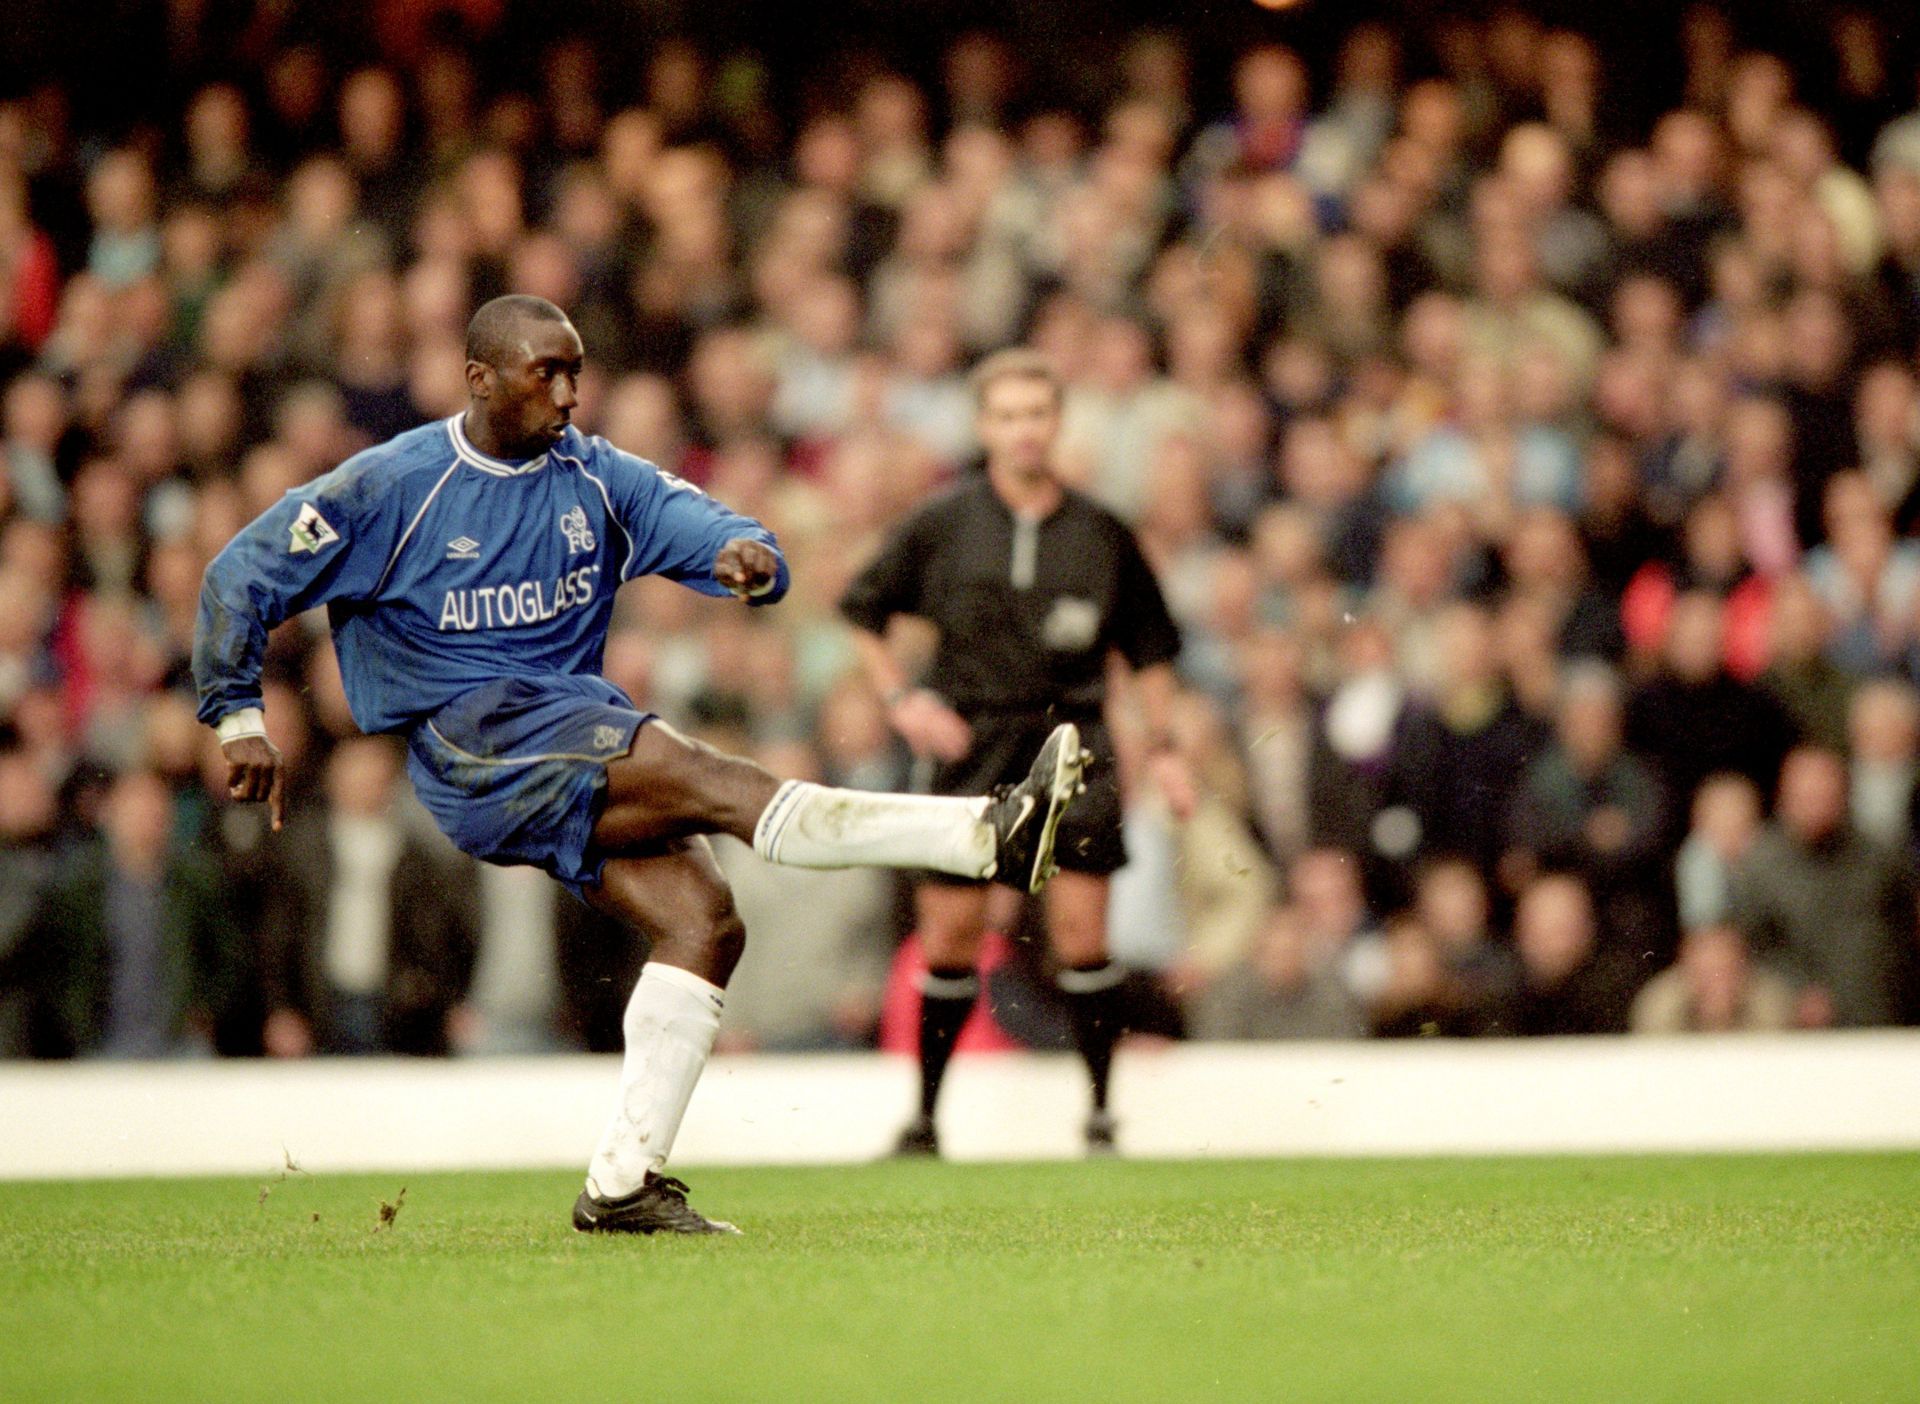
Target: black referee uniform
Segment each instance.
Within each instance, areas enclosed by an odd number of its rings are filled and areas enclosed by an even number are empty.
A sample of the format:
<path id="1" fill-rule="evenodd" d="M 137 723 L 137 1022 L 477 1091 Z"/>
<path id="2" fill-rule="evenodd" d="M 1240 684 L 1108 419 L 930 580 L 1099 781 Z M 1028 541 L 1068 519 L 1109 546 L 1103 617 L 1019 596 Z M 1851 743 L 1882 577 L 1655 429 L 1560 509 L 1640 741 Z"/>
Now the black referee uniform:
<path id="1" fill-rule="evenodd" d="M 880 634 L 897 613 L 921 617 L 937 626 L 940 642 L 923 685 L 942 697 L 973 729 L 973 748 L 959 762 L 922 763 L 915 788 L 941 795 L 975 795 L 1022 778 L 1052 727 L 1068 720 L 1080 728 L 1084 744 L 1101 762 L 1087 774 L 1087 793 L 1066 812 L 1055 853 L 1060 868 L 1095 875 L 1108 875 L 1126 863 L 1116 771 L 1104 716 L 1107 654 L 1115 650 L 1136 670 L 1174 661 L 1181 643 L 1160 589 L 1129 528 L 1104 508 L 1072 490 L 1044 520 L 1018 519 L 982 475 L 924 505 L 900 527 L 874 562 L 848 587 L 840 610 L 853 625 Z"/>

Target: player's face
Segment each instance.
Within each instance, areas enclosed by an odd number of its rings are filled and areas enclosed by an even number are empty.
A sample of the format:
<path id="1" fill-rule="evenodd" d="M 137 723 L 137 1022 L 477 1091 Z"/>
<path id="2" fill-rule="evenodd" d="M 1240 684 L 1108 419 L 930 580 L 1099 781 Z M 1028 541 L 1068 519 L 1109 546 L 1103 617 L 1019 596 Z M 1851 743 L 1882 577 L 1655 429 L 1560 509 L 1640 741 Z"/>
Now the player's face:
<path id="1" fill-rule="evenodd" d="M 488 368 L 487 416 L 499 444 L 532 455 L 543 451 L 561 438 L 578 403 L 578 381 L 583 368 L 583 344 L 571 323 L 527 320 L 500 364 Z"/>
<path id="2" fill-rule="evenodd" d="M 975 425 L 990 467 L 1018 473 L 1035 473 L 1049 466 L 1060 421 L 1059 396 L 1054 386 L 1046 380 L 1023 376 L 1006 376 L 985 385 Z"/>

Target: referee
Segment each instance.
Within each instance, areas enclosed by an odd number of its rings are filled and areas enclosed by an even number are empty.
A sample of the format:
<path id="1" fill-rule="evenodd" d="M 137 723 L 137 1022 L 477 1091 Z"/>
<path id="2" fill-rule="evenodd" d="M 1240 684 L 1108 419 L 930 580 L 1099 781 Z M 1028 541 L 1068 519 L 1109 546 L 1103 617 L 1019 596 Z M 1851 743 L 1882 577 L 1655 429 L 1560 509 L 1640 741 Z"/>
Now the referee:
<path id="1" fill-rule="evenodd" d="M 1126 860 L 1116 768 L 1104 714 L 1109 663 L 1116 656 L 1132 669 L 1147 728 L 1151 772 L 1178 815 L 1192 811 L 1193 783 L 1171 745 L 1170 722 L 1179 639 L 1155 579 L 1129 529 L 1113 515 L 1060 482 L 1051 464 L 1061 416 L 1061 385 L 1045 358 L 1021 348 L 986 357 L 973 374 L 978 435 L 986 454 L 986 472 L 925 505 L 903 524 L 840 602 L 856 629 L 861 658 L 894 726 L 917 757 L 915 788 L 942 795 L 978 795 L 1019 779 L 1052 726 L 1073 721 L 1096 759 L 1083 797 L 1066 811 L 1055 852 L 1061 871 L 1046 889 L 1046 922 L 1077 1045 L 1091 1074 L 1092 1106 L 1085 1133 L 1090 1152 L 1112 1150 L 1115 1126 L 1107 1109 L 1108 1074 L 1119 1027 L 1117 989 L 1123 974 L 1107 961 L 1106 930 L 1109 878 Z M 921 1110 L 899 1139 L 900 1154 L 938 1154 L 934 1112 L 946 1065 L 979 993 L 976 962 L 987 918 L 987 886 L 928 874 L 915 891 L 917 922 L 928 965 L 920 1006 Z M 894 615 L 917 616 L 935 625 L 939 642 L 923 684 L 911 683 L 883 637 Z"/>

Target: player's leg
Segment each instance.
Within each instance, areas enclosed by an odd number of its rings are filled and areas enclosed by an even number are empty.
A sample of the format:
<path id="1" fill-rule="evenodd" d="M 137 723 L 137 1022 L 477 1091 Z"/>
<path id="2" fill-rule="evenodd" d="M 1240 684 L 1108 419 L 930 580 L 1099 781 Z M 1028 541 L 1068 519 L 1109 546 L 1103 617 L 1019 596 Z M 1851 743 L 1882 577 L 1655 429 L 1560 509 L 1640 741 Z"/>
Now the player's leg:
<path id="1" fill-rule="evenodd" d="M 582 1231 L 699 1233 L 731 1230 L 731 1226 L 706 1220 L 686 1205 L 684 1185 L 660 1174 L 717 1033 L 725 983 L 744 948 L 745 933 L 726 884 L 704 839 L 675 840 L 650 856 L 623 856 L 607 860 L 599 887 L 586 889 L 591 904 L 652 937 L 652 953 L 631 996 L 623 1021 L 624 1053 L 618 1103 L 591 1161 L 585 1189 L 574 1209 L 574 1226 Z"/>
<path id="2" fill-rule="evenodd" d="M 925 869 L 971 879 L 990 877 L 1037 891 L 1050 874 L 1053 837 L 1060 816 L 1078 789 L 1084 759 L 1075 727 L 1062 726 L 1049 736 L 1026 779 L 1003 795 L 964 798 L 868 793 L 797 781 L 781 782 L 751 761 L 724 754 L 656 721 L 640 728 L 627 754 L 606 764 L 606 795 L 592 835 L 597 848 L 612 853 L 645 851 L 660 841 L 722 831 L 749 843 L 768 861 L 813 869 L 865 866 Z"/>
<path id="3" fill-rule="evenodd" d="M 924 882 L 915 890 L 916 924 L 927 966 L 921 985 L 919 1044 L 921 1087 L 919 1114 L 902 1133 L 895 1152 L 902 1155 L 938 1155 L 934 1115 L 945 1073 L 958 1039 L 977 1002 L 981 987 L 977 968 L 989 893 L 987 886 Z"/>
<path id="4" fill-rule="evenodd" d="M 1067 1005 L 1075 1043 L 1087 1066 L 1091 1085 L 1091 1112 L 1087 1125 L 1088 1148 L 1102 1152 L 1113 1149 L 1113 1125 L 1108 1109 L 1108 1087 L 1114 1047 L 1122 1031 L 1121 970 L 1110 962 L 1107 952 L 1106 929 L 1110 882 L 1108 876 L 1063 870 L 1048 887 L 1046 895 L 1048 933 L 1058 967 L 1057 982 Z"/>

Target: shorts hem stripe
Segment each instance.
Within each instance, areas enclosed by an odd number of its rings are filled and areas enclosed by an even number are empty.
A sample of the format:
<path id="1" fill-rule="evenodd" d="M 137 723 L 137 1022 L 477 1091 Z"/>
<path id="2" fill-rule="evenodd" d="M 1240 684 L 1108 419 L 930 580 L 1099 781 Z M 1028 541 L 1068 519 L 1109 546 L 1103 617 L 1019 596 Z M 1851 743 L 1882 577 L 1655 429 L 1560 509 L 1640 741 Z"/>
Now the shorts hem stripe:
<path id="1" fill-rule="evenodd" d="M 462 760 L 471 763 L 494 767 L 508 768 L 555 761 L 578 761 L 605 765 L 617 756 L 571 753 L 549 753 L 524 757 L 490 758 L 474 755 L 448 740 L 430 720 L 423 725 L 444 746 Z"/>

